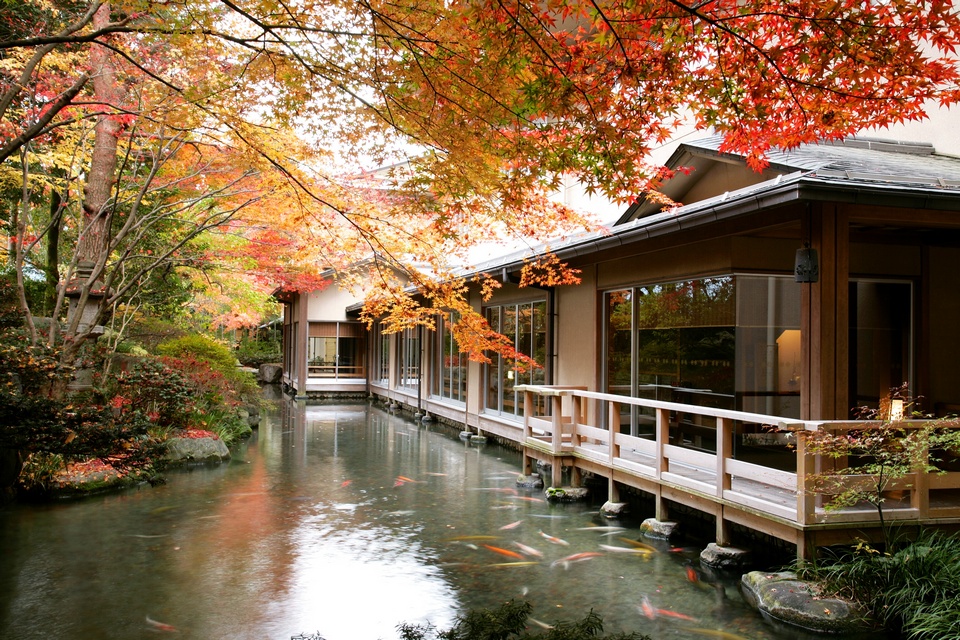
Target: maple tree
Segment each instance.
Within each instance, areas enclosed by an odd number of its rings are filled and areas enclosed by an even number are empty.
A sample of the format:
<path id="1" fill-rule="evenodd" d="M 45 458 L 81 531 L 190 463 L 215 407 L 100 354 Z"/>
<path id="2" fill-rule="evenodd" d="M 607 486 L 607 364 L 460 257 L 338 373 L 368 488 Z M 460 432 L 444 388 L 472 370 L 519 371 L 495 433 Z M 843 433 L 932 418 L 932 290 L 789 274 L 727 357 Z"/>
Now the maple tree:
<path id="1" fill-rule="evenodd" d="M 59 278 L 74 287 L 80 305 L 102 293 L 95 320 L 108 316 L 153 270 L 214 265 L 225 273 L 256 270 L 254 281 L 302 270 L 305 276 L 282 284 L 306 289 L 320 284 L 320 268 L 331 269 L 345 286 L 357 281 L 372 289 L 368 317 L 386 314 L 388 330 L 429 323 L 437 311 L 458 313 L 463 350 L 503 349 L 466 302 L 453 265 L 464 262 L 466 245 L 508 234 L 540 240 L 592 225 L 591 220 L 551 201 L 550 192 L 571 175 L 592 191 L 622 203 L 652 189 L 670 173 L 648 157 L 686 122 L 724 134 L 723 150 L 745 153 L 753 167 L 763 166 L 765 151 L 924 117 L 927 105 L 957 102 L 959 20 L 949 1 L 895 0 L 884 2 L 737 0 L 544 0 L 533 2 L 406 0 L 241 0 L 76 0 L 3 0 L 0 8 L 0 156 L 6 184 L 19 185 L 20 205 L 8 207 L 13 253 L 21 271 L 39 250 L 69 240 L 68 260 L 49 252 L 47 261 L 67 263 Z M 340 171 L 333 155 L 375 163 L 404 159 L 403 169 L 374 175 Z M 556 284 L 574 282 L 577 275 L 548 257 L 525 273 Z M 57 238 L 59 211 L 73 218 L 65 239 Z M 44 217 L 29 202 L 39 192 L 50 200 Z M 205 251 L 183 255 L 202 234 Z M 408 283 L 420 286 L 421 301 L 410 298 Z M 372 268 L 350 268 L 371 255 Z M 67 333 L 79 341 L 83 333 L 74 325 Z"/>

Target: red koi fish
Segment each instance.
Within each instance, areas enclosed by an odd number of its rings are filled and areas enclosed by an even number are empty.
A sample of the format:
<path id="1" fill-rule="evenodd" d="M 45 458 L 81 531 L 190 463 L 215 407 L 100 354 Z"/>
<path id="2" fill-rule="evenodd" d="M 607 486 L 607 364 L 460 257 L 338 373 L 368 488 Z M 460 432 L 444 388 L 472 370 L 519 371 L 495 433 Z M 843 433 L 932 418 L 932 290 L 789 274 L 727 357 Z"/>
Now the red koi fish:
<path id="1" fill-rule="evenodd" d="M 700 580 L 696 570 L 691 566 L 685 566 L 687 580 L 694 584 L 699 583 Z"/>
<path id="2" fill-rule="evenodd" d="M 644 595 L 641 600 L 640 607 L 641 611 L 648 619 L 653 620 L 657 617 L 657 610 L 653 606 L 648 597 Z"/>
<path id="3" fill-rule="evenodd" d="M 509 550 L 486 544 L 481 545 L 487 549 L 496 553 L 512 558 L 519 559 L 523 559 L 524 557 L 522 554 Z"/>
<path id="4" fill-rule="evenodd" d="M 155 631 L 171 633 L 177 633 L 178 629 L 172 625 L 156 621 L 147 616 L 146 621 L 150 629 Z"/>
<path id="5" fill-rule="evenodd" d="M 342 482 L 340 486 L 342 488 L 348 487 L 352 482 L 352 480 L 346 480 Z"/>
<path id="6" fill-rule="evenodd" d="M 692 621 L 695 619 L 688 615 L 673 611 L 664 609 L 657 609 L 655 614 L 674 618 L 687 621 Z"/>

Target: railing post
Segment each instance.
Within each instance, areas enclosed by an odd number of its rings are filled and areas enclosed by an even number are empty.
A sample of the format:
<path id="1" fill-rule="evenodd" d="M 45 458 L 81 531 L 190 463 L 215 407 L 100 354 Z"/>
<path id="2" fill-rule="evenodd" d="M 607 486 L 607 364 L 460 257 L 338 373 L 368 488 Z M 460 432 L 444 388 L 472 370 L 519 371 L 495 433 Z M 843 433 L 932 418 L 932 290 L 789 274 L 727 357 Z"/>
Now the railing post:
<path id="1" fill-rule="evenodd" d="M 662 474 L 669 470 L 669 461 L 664 452 L 664 447 L 669 441 L 669 427 L 670 415 L 669 410 L 663 409 L 656 409 L 656 427 L 655 453 L 656 459 L 655 464 L 656 478 L 659 480 Z"/>
<path id="2" fill-rule="evenodd" d="M 575 391 L 570 393 L 571 405 L 571 428 L 572 432 L 571 439 L 571 443 L 574 448 L 581 446 L 582 441 L 578 427 L 581 423 L 582 417 L 581 413 L 582 409 L 582 398 Z"/>
<path id="3" fill-rule="evenodd" d="M 809 524 L 815 522 L 816 508 L 816 494 L 810 491 L 808 487 L 809 482 L 808 475 L 814 474 L 815 464 L 814 457 L 806 452 L 806 432 L 803 428 L 796 430 L 797 489 L 797 522 L 803 524 Z"/>
<path id="4" fill-rule="evenodd" d="M 560 453 L 562 449 L 562 395 L 558 394 L 550 397 L 552 408 L 552 432 L 551 437 L 552 447 L 552 451 L 555 455 Z"/>
<path id="5" fill-rule="evenodd" d="M 620 457 L 620 448 L 616 437 L 620 429 L 620 404 L 612 401 L 608 403 L 608 418 L 607 422 L 608 430 L 608 454 L 609 458 L 608 463 L 612 465 L 615 460 Z"/>
<path id="6" fill-rule="evenodd" d="M 728 418 L 717 418 L 717 425 L 716 448 L 716 496 L 721 499 L 724 497 L 724 492 L 731 488 L 731 478 L 726 469 L 726 460 L 732 455 L 733 447 L 733 421 Z"/>
<path id="7" fill-rule="evenodd" d="M 914 480 L 911 489 L 911 507 L 917 510 L 918 514 L 918 518 L 922 519 L 928 517 L 929 511 L 930 487 L 929 476 L 927 469 L 929 465 L 929 456 L 928 441 L 925 441 L 922 447 L 913 470 Z"/>
<path id="8" fill-rule="evenodd" d="M 522 431 L 522 442 L 526 442 L 531 436 L 531 428 L 530 421 L 533 411 L 533 392 L 529 389 L 525 388 L 523 392 L 523 407 L 524 417 Z"/>

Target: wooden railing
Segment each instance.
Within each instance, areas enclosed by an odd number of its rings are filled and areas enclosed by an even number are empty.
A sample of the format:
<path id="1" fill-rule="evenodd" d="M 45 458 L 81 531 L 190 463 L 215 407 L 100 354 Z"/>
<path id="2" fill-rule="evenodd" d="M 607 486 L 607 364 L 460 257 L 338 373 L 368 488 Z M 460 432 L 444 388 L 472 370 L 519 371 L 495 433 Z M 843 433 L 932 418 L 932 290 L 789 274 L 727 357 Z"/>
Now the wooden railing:
<path id="1" fill-rule="evenodd" d="M 524 396 L 523 446 L 556 456 L 571 455 L 611 469 L 693 492 L 712 501 L 735 505 L 799 527 L 819 523 L 874 523 L 879 517 L 872 506 L 832 510 L 824 509 L 824 497 L 811 490 L 817 472 L 836 462 L 823 460 L 806 452 L 804 432 L 822 429 L 841 430 L 864 428 L 870 422 L 803 421 L 769 415 L 703 407 L 588 391 L 582 387 L 523 385 L 515 387 Z M 924 520 L 934 518 L 960 518 L 960 472 L 927 473 L 917 470 L 887 488 L 892 492 L 884 507 L 884 517 L 890 520 Z M 734 458 L 734 438 L 749 425 L 768 430 L 795 449 L 796 471 L 788 471 Z M 621 406 L 632 405 L 654 412 L 654 433 L 644 437 L 620 433 Z M 715 448 L 694 447 L 677 439 L 680 417 L 700 430 L 715 429 Z M 862 482 L 868 478 L 847 475 L 842 482 Z M 535 397 L 540 396 L 543 413 L 537 414 Z M 902 423 L 907 427 L 923 425 L 924 421 Z M 604 425 L 616 425 L 613 435 Z M 715 428 L 704 423 L 715 422 Z"/>

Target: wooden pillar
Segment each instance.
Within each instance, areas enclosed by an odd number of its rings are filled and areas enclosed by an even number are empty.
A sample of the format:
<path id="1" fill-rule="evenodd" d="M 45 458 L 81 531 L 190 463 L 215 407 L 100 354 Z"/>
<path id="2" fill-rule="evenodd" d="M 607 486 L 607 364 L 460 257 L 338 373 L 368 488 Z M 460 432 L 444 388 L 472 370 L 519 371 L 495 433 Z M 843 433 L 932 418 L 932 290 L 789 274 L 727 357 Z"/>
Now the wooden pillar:
<path id="1" fill-rule="evenodd" d="M 658 482 L 655 495 L 655 516 L 658 521 L 666 521 L 668 517 L 667 508 L 662 495 L 660 482 L 662 474 L 669 470 L 669 462 L 664 451 L 664 447 L 669 441 L 669 435 L 670 415 L 667 409 L 656 409 L 656 427 L 655 468 L 656 478 Z"/>
<path id="2" fill-rule="evenodd" d="M 716 497 L 722 501 L 725 492 L 731 488 L 731 477 L 726 468 L 726 461 L 733 453 L 733 436 L 734 424 L 733 420 L 726 418 L 717 418 L 716 452 Z M 724 508 L 722 502 L 717 505 L 716 514 L 716 545 L 725 546 L 730 543 L 730 538 L 727 523 L 724 517 Z"/>
<path id="3" fill-rule="evenodd" d="M 306 396 L 307 392 L 306 388 L 308 373 L 308 355 L 309 333 L 308 310 L 309 305 L 307 294 L 302 294 L 297 297 L 297 314 L 299 325 L 299 329 L 295 344 L 299 347 L 295 356 L 297 359 L 296 371 L 297 375 L 296 386 L 296 393 L 297 397 Z"/>
<path id="4" fill-rule="evenodd" d="M 848 384 L 848 350 L 849 316 L 848 286 L 849 278 L 849 223 L 847 214 L 835 204 L 814 204 L 804 217 L 801 236 L 818 252 L 819 276 L 817 283 L 801 283 L 802 310 L 801 319 L 802 347 L 801 419 L 845 419 L 849 417 Z"/>

